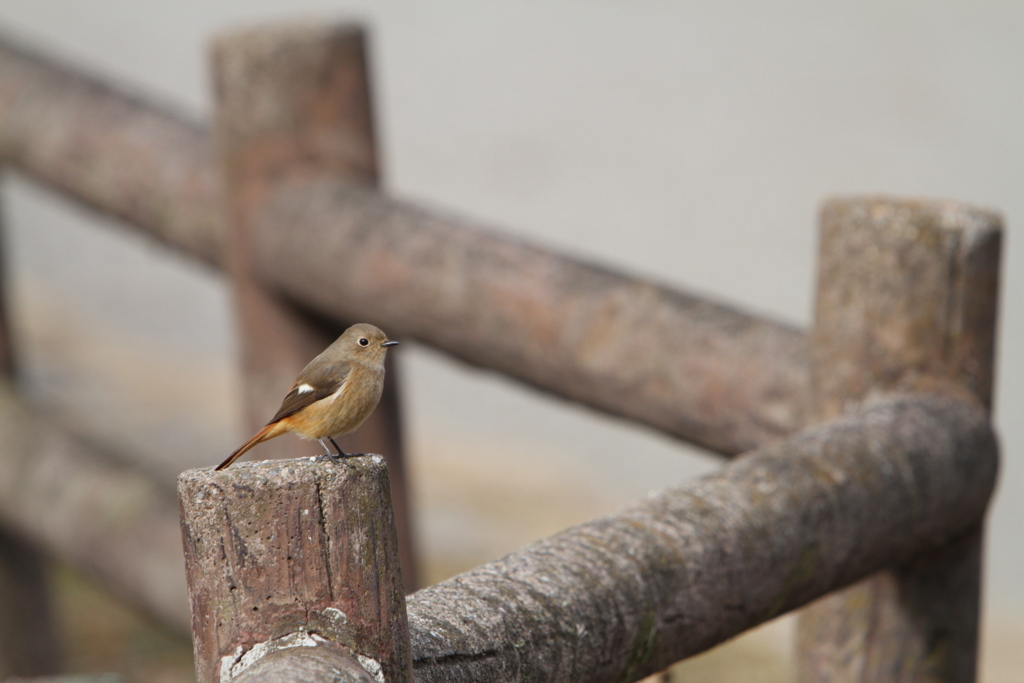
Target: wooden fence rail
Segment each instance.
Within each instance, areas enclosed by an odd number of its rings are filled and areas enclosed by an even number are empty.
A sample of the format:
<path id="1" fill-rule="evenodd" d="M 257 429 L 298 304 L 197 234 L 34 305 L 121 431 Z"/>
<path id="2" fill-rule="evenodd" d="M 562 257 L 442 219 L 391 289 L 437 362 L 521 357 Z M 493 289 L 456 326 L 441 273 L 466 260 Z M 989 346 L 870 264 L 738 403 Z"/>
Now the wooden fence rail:
<path id="1" fill-rule="evenodd" d="M 0 384 L 0 439 L 5 445 L 0 463 L 0 519 L 5 527 L 12 529 L 53 555 L 97 578 L 127 602 L 141 607 L 175 629 L 187 633 L 190 622 L 180 548 L 178 511 L 173 497 L 143 474 L 124 468 L 26 406 L 7 382 Z"/>
<path id="2" fill-rule="evenodd" d="M 282 198 L 276 209 L 298 223 L 276 236 L 294 235 L 293 247 L 307 244 L 313 230 L 321 230 L 316 249 L 272 255 L 274 235 L 257 232 L 257 274 L 314 311 L 347 321 L 356 314 L 379 324 L 391 334 L 417 338 L 469 363 L 490 367 L 545 390 L 642 423 L 730 456 L 793 433 L 802 423 L 809 371 L 806 336 L 792 327 L 539 248 L 465 220 L 411 206 L 371 191 L 325 183 L 326 187 L 293 188 L 309 197 Z M 205 128 L 6 42 L 0 45 L 0 160 L 39 180 L 207 263 L 224 266 L 227 242 L 220 174 L 213 138 Z M 371 281 L 385 280 L 393 302 L 381 311 L 350 295 L 324 302 L 326 297 L 354 290 L 367 295 L 366 284 L 333 261 L 345 237 L 363 240 L 362 270 L 380 264 Z M 486 297 L 501 297 L 488 306 L 477 305 Z M 315 208 L 302 211 L 300 201 L 309 199 Z"/>

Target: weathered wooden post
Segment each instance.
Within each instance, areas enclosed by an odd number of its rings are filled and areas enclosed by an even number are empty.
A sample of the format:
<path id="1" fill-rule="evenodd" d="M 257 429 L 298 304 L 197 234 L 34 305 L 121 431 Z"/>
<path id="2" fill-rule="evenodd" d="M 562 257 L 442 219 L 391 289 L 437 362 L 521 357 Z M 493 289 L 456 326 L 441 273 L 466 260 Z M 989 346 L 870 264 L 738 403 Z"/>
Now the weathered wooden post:
<path id="1" fill-rule="evenodd" d="M 917 202 L 867 198 L 829 201 L 822 210 L 819 276 L 812 345 L 813 410 L 819 420 L 834 417 L 874 391 L 903 387 L 970 394 L 984 406 L 991 408 L 1001 226 L 998 215 L 949 202 Z M 802 613 L 798 629 L 798 680 L 804 683 L 932 682 L 965 683 L 975 679 L 979 613 L 982 528 L 978 528 L 951 546 L 823 598 Z"/>
<path id="2" fill-rule="evenodd" d="M 29 676 L 56 673 L 60 668 L 59 650 L 51 618 L 44 558 L 38 550 L 5 529 L 0 529 L 0 680 L 15 675 Z M 0 247 L 0 378 L 7 381 L 14 380 L 15 368 L 12 337 L 6 312 L 6 270 L 3 249 Z"/>
<path id="3" fill-rule="evenodd" d="M 310 25 L 264 28 L 228 34 L 214 42 L 213 57 L 217 99 L 217 135 L 224 166 L 229 225 L 228 267 L 234 286 L 241 341 L 249 427 L 255 432 L 273 416 L 298 372 L 339 334 L 344 325 L 332 325 L 306 312 L 267 287 L 253 273 L 253 225 L 263 211 L 270 189 L 277 183 L 328 176 L 366 185 L 377 184 L 378 172 L 364 34 L 358 26 Z M 356 433 L 338 440 L 347 452 L 383 453 L 389 462 L 407 589 L 416 585 L 416 566 L 403 462 L 394 353 L 388 355 L 385 393 L 376 411 Z M 317 447 L 294 439 L 278 439 L 261 445 L 258 458 L 311 456 Z M 288 224 L 277 229 L 288 232 Z"/>
<path id="4" fill-rule="evenodd" d="M 348 459 L 343 465 L 313 458 L 237 464 L 220 473 L 208 468 L 185 471 L 179 478 L 178 486 L 198 683 L 319 680 L 410 682 L 412 669 L 405 601 L 386 465 L 379 455 Z"/>

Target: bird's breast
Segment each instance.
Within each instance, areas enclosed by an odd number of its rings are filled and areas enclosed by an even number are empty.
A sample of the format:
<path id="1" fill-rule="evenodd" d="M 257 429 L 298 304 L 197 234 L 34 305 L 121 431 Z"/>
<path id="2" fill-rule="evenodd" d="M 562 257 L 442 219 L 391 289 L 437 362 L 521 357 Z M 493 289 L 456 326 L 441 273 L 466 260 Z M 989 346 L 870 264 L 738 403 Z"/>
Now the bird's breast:
<path id="1" fill-rule="evenodd" d="M 315 439 L 348 433 L 358 428 L 374 410 L 381 397 L 383 385 L 383 372 L 352 370 L 342 385 L 333 394 L 310 405 L 289 418 L 292 430 L 302 437 L 308 439 Z"/>

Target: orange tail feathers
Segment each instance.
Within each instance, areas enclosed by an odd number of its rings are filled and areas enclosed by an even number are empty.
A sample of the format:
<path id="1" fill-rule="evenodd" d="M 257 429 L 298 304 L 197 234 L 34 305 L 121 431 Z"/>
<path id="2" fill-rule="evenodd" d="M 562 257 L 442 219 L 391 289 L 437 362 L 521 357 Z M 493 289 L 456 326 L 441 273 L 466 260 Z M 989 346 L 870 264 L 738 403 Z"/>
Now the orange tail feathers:
<path id="1" fill-rule="evenodd" d="M 227 459 L 215 468 L 216 472 L 222 470 L 229 466 L 242 455 L 258 444 L 278 436 L 287 431 L 286 427 L 282 424 L 282 420 L 268 424 L 264 427 L 249 440 L 232 453 Z"/>

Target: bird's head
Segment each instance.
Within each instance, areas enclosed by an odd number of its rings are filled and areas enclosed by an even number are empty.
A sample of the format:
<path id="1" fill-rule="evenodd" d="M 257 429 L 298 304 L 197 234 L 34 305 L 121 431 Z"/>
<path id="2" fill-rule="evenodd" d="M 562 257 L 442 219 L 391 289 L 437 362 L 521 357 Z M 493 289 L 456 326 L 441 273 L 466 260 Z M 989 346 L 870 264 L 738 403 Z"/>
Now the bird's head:
<path id="1" fill-rule="evenodd" d="M 388 347 L 399 344 L 393 340 L 389 340 L 383 331 L 373 325 L 365 323 L 361 323 L 349 327 L 341 336 L 339 341 L 350 354 L 353 359 L 358 359 L 364 362 L 382 362 Z"/>

